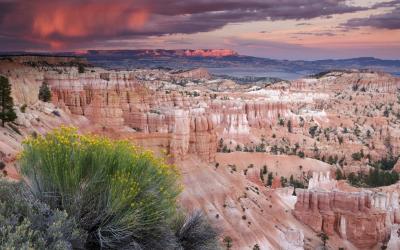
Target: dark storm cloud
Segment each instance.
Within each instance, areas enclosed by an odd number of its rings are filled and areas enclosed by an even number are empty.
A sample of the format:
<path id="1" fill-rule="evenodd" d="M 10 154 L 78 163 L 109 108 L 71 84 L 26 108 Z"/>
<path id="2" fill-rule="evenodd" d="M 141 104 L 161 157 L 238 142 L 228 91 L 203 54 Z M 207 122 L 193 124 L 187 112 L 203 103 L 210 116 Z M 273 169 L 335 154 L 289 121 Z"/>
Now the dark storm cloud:
<path id="1" fill-rule="evenodd" d="M 386 13 L 382 14 L 374 15 L 364 18 L 359 18 L 351 19 L 344 24 L 345 27 L 353 28 L 366 26 L 383 29 L 389 29 L 393 30 L 396 29 L 400 29 L 400 0 L 396 0 L 390 2 L 380 3 L 376 4 L 373 8 L 383 8 L 392 7 L 393 9 Z"/>
<path id="2" fill-rule="evenodd" d="M 103 41 L 110 39 L 122 39 L 180 33 L 185 34 L 212 31 L 231 23 L 236 23 L 267 20 L 304 20 L 323 16 L 327 17 L 334 14 L 348 13 L 362 10 L 364 8 L 346 5 L 344 0 L 224 0 L 187 0 L 183 1 L 163 0 L 137 0 L 133 1 L 119 0 L 71 0 L 67 1 L 55 0 L 10 0 L 6 1 L 0 0 L 0 46 L 4 49 L 16 49 L 10 41 L 14 39 L 21 40 L 16 44 L 33 44 L 29 48 L 48 46 L 55 48 L 69 48 L 81 44 Z"/>

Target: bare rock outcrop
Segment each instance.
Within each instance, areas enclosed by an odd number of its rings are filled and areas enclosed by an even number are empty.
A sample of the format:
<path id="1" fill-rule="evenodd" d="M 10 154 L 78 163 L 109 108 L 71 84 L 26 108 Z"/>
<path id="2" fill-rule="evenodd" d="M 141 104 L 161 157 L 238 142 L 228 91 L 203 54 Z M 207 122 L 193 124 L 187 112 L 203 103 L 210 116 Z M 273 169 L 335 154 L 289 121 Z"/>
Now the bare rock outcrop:
<path id="1" fill-rule="evenodd" d="M 386 221 L 387 212 L 373 208 L 369 194 L 361 192 L 357 193 L 352 193 L 337 191 L 333 191 L 329 192 L 325 191 L 296 190 L 298 199 L 295 207 L 294 214 L 297 218 L 317 232 L 323 231 L 329 235 L 338 234 L 341 238 L 349 241 L 361 249 L 366 249 L 371 248 L 381 242 L 386 242 L 389 238 L 389 226 Z"/>
<path id="2" fill-rule="evenodd" d="M 156 91 L 142 85 L 132 72 L 126 71 L 113 72 L 103 71 L 101 72 L 90 72 L 82 74 L 71 72 L 67 74 L 60 74 L 48 73 L 44 75 L 44 81 L 50 85 L 53 93 L 53 103 L 58 106 L 66 108 L 73 114 L 84 115 L 96 125 L 104 127 L 120 128 L 127 126 L 133 129 L 138 133 L 151 134 L 163 137 L 165 142 L 161 146 L 167 146 L 167 150 L 174 158 L 182 159 L 189 153 L 197 154 L 202 160 L 213 161 L 215 157 L 218 135 L 238 136 L 249 134 L 252 128 L 264 128 L 274 123 L 279 116 L 284 117 L 290 115 L 288 104 L 277 101 L 269 101 L 262 99 L 253 100 L 245 99 L 212 99 L 207 96 L 192 97 L 177 91 Z M 136 140 L 140 142 L 141 138 L 137 135 Z"/>
<path id="3" fill-rule="evenodd" d="M 338 190 L 336 181 L 329 178 L 329 174 L 314 174 L 310 181 L 309 190 L 300 189 L 296 189 L 297 199 L 293 213 L 296 218 L 312 228 L 315 232 L 324 232 L 329 235 L 337 235 L 341 238 L 350 242 L 360 249 L 371 249 L 379 243 L 386 243 L 390 238 L 390 232 L 393 224 L 399 223 L 399 194 L 396 192 L 389 193 L 375 192 L 367 190 L 362 190 L 358 192 L 349 192 Z"/>

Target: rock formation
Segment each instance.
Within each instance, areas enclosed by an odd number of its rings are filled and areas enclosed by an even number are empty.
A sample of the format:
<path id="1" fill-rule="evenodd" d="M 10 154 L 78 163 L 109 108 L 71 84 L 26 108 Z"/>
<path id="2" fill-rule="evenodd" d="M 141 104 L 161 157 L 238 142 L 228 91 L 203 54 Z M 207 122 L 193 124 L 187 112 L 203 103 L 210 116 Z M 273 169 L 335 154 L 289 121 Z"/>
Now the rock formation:
<path id="1" fill-rule="evenodd" d="M 308 189 L 312 190 L 313 189 L 320 189 L 329 191 L 333 190 L 337 188 L 337 181 L 333 179 L 330 178 L 330 172 L 325 173 L 327 174 L 320 172 L 322 173 L 313 172 L 313 176 L 309 181 Z"/>
<path id="2" fill-rule="evenodd" d="M 331 179 L 332 172 L 340 165 L 346 175 L 351 172 L 368 174 L 371 164 L 387 156 L 388 149 L 398 156 L 400 150 L 400 126 L 397 118 L 400 108 L 397 97 L 398 78 L 381 73 L 352 71 L 346 72 L 332 72 L 319 78 L 310 78 L 268 85 L 264 83 L 238 84 L 232 79 L 216 79 L 203 69 L 188 70 L 146 69 L 119 71 L 87 66 L 85 73 L 79 73 L 77 65 L 85 62 L 48 58 L 49 64 L 38 58 L 22 58 L 18 60 L 0 60 L 0 73 L 10 79 L 18 120 L 0 129 L 0 160 L 5 162 L 7 171 L 11 170 L 24 137 L 35 133 L 42 134 L 62 124 L 77 126 L 79 131 L 126 139 L 162 155 L 165 151 L 168 160 L 174 160 L 183 176 L 184 190 L 181 199 L 184 208 L 202 208 L 213 221 L 222 227 L 224 236 L 231 235 L 235 249 L 252 248 L 256 243 L 263 249 L 315 249 L 320 243 L 316 233 L 323 231 L 332 236 L 328 243 L 334 249 L 341 247 L 368 249 L 389 239 L 388 246 L 397 246 L 395 234 L 400 221 L 398 185 L 387 189 L 363 190 L 352 187 L 343 190 L 342 182 Z M 52 104 L 38 101 L 39 88 L 44 81 L 52 90 Z M 289 184 L 282 180 L 291 179 L 302 183 L 311 176 L 308 190 L 281 187 Z M 265 187 L 269 173 L 274 177 L 272 187 Z M 353 153 L 361 153 L 365 156 L 354 160 Z M 200 53 L 191 51 L 189 56 L 196 56 Z M 15 170 L 10 176 L 19 176 Z M 156 50 L 145 53 L 162 53 Z M 400 169 L 399 162 L 394 170 Z"/>
<path id="3" fill-rule="evenodd" d="M 295 205 L 294 214 L 296 218 L 312 228 L 315 232 L 324 232 L 329 235 L 338 235 L 343 239 L 349 241 L 357 247 L 361 249 L 369 249 L 375 246 L 379 243 L 386 243 L 390 238 L 391 225 L 399 223 L 399 196 L 398 192 L 388 193 L 375 192 L 369 191 L 349 192 L 338 190 L 336 181 L 329 178 L 329 174 L 320 174 L 314 173 L 310 181 L 308 190 L 300 189 L 296 189 L 297 197 L 297 201 Z"/>
<path id="4" fill-rule="evenodd" d="M 290 115 L 288 104 L 277 101 L 269 101 L 264 99 L 254 100 L 236 100 L 212 99 L 206 96 L 190 97 L 177 91 L 163 92 L 152 90 L 141 85 L 139 80 L 131 72 L 107 72 L 78 74 L 73 72 L 68 74 L 45 74 L 42 80 L 50 85 L 53 95 L 53 104 L 66 108 L 73 114 L 84 115 L 95 124 L 104 127 L 121 128 L 125 126 L 135 129 L 137 133 L 154 134 L 164 134 L 167 138 L 167 151 L 176 158 L 182 159 L 189 153 L 195 153 L 205 160 L 213 161 L 216 152 L 217 140 L 217 134 L 224 135 L 236 136 L 249 134 L 251 128 L 264 128 L 275 122 L 278 116 L 284 117 Z"/>

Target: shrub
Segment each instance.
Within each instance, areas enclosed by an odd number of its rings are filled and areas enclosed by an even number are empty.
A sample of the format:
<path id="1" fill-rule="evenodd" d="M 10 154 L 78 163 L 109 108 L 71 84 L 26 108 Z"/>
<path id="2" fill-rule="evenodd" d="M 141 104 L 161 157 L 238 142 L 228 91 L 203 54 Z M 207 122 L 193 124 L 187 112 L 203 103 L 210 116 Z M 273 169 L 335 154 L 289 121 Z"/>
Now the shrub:
<path id="1" fill-rule="evenodd" d="M 26 112 L 27 104 L 23 104 L 20 108 L 20 112 L 23 113 L 25 113 Z"/>
<path id="2" fill-rule="evenodd" d="M 61 115 L 59 111 L 57 110 L 53 110 L 52 113 L 53 114 L 58 117 L 62 116 Z"/>
<path id="3" fill-rule="evenodd" d="M 338 168 L 337 168 L 335 173 L 336 175 L 336 180 L 340 180 L 344 179 L 344 177 L 342 171 Z"/>
<path id="4" fill-rule="evenodd" d="M 264 165 L 262 171 L 263 176 L 264 175 L 267 174 L 268 170 L 267 172 L 267 167 L 268 166 Z"/>
<path id="5" fill-rule="evenodd" d="M 393 171 L 383 171 L 377 168 L 370 170 L 368 175 L 367 175 L 360 173 L 357 175 L 351 172 L 347 178 L 347 179 L 351 185 L 358 187 L 375 187 L 386 186 L 391 185 L 395 183 L 399 180 L 399 175 L 397 172 Z"/>
<path id="6" fill-rule="evenodd" d="M 289 183 L 291 187 L 292 186 L 295 188 L 293 189 L 300 188 L 305 188 L 305 186 L 300 180 L 294 179 L 293 175 L 291 175 L 289 179 Z"/>
<path id="7" fill-rule="evenodd" d="M 266 144 L 262 143 L 258 145 L 256 145 L 255 151 L 258 152 L 266 152 L 265 145 Z"/>
<path id="8" fill-rule="evenodd" d="M 223 240 L 224 245 L 225 243 L 226 249 L 231 249 L 233 245 L 232 243 L 233 241 L 231 237 L 229 236 L 225 236 Z"/>
<path id="9" fill-rule="evenodd" d="M 309 133 L 313 139 L 315 137 L 318 127 L 317 125 L 313 126 L 309 128 Z"/>
<path id="10" fill-rule="evenodd" d="M 376 169 L 377 168 L 384 170 L 391 170 L 393 169 L 395 165 L 398 160 L 398 157 L 394 157 L 389 155 L 389 156 L 384 157 L 381 159 L 377 161 L 372 163 L 372 167 L 373 165 Z"/>
<path id="11" fill-rule="evenodd" d="M 362 149 L 360 152 L 353 153 L 352 156 L 353 160 L 358 161 L 360 161 L 364 156 Z"/>
<path id="12" fill-rule="evenodd" d="M 81 248 L 87 234 L 77 228 L 77 224 L 73 218 L 68 218 L 67 212 L 50 209 L 46 204 L 42 203 L 34 198 L 25 184 L 21 183 L 9 183 L 4 180 L 0 180 L 0 242 L 3 249 L 64 249 Z"/>
<path id="13" fill-rule="evenodd" d="M 318 235 L 320 238 L 323 244 L 324 250 L 326 245 L 326 244 L 329 239 L 328 235 L 324 232 L 319 233 Z"/>
<path id="14" fill-rule="evenodd" d="M 367 177 L 366 176 L 364 181 L 367 185 L 371 187 L 375 187 L 391 185 L 395 183 L 399 180 L 399 175 L 397 172 L 393 171 L 383 171 L 376 168 L 373 170 L 371 169 L 368 176 Z"/>
<path id="15" fill-rule="evenodd" d="M 264 175 L 262 169 L 260 169 L 260 174 L 259 174 L 260 175 L 260 178 L 263 184 L 264 183 Z M 247 170 L 247 169 L 246 169 Z M 246 172 L 247 172 L 247 171 Z"/>
<path id="16" fill-rule="evenodd" d="M 231 152 L 227 145 L 224 145 L 222 149 L 222 152 L 225 153 L 230 153 Z"/>
<path id="17" fill-rule="evenodd" d="M 1 170 L 5 169 L 5 165 L 6 166 L 4 162 L 2 161 L 0 161 L 0 170 Z"/>
<path id="18" fill-rule="evenodd" d="M 298 155 L 300 158 L 304 158 L 305 156 L 304 152 L 300 151 L 299 150 Z"/>
<path id="19" fill-rule="evenodd" d="M 285 120 L 281 118 L 280 117 L 278 123 L 280 126 L 284 126 L 285 124 Z"/>
<path id="20" fill-rule="evenodd" d="M 218 239 L 219 233 L 212 227 L 211 227 L 202 213 L 197 211 L 190 215 L 185 218 L 181 216 L 176 220 L 175 229 L 175 234 L 180 246 L 184 249 L 197 250 L 211 250 L 218 249 Z"/>
<path id="21" fill-rule="evenodd" d="M 174 167 L 167 165 L 160 159 L 155 158 L 149 151 L 144 151 L 136 148 L 126 141 L 112 141 L 105 138 L 87 135 L 78 135 L 74 128 L 61 128 L 43 137 L 31 138 L 24 142 L 24 150 L 21 156 L 20 164 L 23 175 L 30 180 L 30 187 L 34 195 L 53 209 L 59 209 L 64 210 L 76 219 L 78 225 L 89 234 L 85 244 L 87 248 L 111 248 L 118 249 L 127 247 L 138 246 L 144 248 L 157 249 L 162 243 L 166 248 L 171 242 L 172 231 L 169 226 L 172 218 L 176 215 L 176 199 L 180 189 L 176 182 L 178 175 Z"/>

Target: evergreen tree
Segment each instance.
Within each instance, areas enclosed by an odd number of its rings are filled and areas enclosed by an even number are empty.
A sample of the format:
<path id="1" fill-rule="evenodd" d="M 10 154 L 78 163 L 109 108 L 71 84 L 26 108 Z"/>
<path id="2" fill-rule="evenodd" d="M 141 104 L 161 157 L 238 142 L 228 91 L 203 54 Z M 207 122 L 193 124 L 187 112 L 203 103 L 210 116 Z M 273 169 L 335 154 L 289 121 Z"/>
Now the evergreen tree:
<path id="1" fill-rule="evenodd" d="M 323 244 L 323 249 L 326 249 L 326 244 L 329 239 L 328 235 L 323 231 L 317 235 L 320 237 L 320 238 Z"/>
<path id="2" fill-rule="evenodd" d="M 10 122 L 14 121 L 17 117 L 15 112 L 13 108 L 13 100 L 11 96 L 11 86 L 9 82 L 8 78 L 4 77 L 5 76 L 0 76 L 0 119 L 4 128 L 5 122 Z"/>
<path id="3" fill-rule="evenodd" d="M 291 133 L 292 133 L 293 129 L 292 128 L 292 123 L 290 119 L 287 123 L 288 132 Z"/>
<path id="4" fill-rule="evenodd" d="M 43 82 L 39 90 L 39 97 L 38 95 L 39 100 L 44 101 L 42 102 L 47 102 L 51 101 L 51 92 L 49 87 L 47 83 Z"/>
<path id="5" fill-rule="evenodd" d="M 336 180 L 340 180 L 344 179 L 342 172 L 339 168 L 336 170 Z"/>
<path id="6" fill-rule="evenodd" d="M 81 74 L 85 72 L 85 67 L 81 64 L 79 64 L 78 68 L 78 72 Z"/>
<path id="7" fill-rule="evenodd" d="M 273 177 L 274 179 L 273 174 L 271 171 L 269 174 L 268 172 L 267 186 L 271 186 L 273 181 Z"/>

